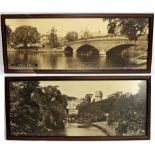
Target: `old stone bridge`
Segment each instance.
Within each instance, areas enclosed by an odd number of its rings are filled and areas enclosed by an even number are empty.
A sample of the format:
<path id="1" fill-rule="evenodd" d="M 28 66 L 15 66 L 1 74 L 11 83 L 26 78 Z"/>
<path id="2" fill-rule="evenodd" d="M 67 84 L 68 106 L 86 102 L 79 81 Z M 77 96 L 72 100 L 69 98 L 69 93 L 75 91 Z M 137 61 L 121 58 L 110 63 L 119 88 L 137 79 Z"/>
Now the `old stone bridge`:
<path id="1" fill-rule="evenodd" d="M 97 37 L 81 40 L 79 40 L 72 42 L 67 43 L 63 45 L 62 46 L 66 56 L 72 56 L 76 55 L 81 56 L 86 56 L 105 55 L 110 57 L 111 55 L 114 56 L 120 56 L 123 50 L 124 50 L 130 47 L 135 46 L 136 46 L 135 42 L 131 42 L 130 40 L 126 38 L 121 36 L 119 37 L 103 37 L 99 36 L 101 37 Z"/>

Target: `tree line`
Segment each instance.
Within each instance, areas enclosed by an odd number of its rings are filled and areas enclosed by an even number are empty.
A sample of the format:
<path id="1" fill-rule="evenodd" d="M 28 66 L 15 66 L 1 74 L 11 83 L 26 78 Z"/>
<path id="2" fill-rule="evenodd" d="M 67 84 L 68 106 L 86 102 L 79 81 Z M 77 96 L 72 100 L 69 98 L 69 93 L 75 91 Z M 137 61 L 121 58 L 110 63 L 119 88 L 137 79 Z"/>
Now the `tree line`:
<path id="1" fill-rule="evenodd" d="M 128 37 L 128 39 L 132 41 L 132 40 L 137 41 L 137 40 L 141 35 L 146 34 L 148 33 L 148 29 L 149 25 L 148 19 L 144 18 L 105 18 L 104 17 L 103 22 L 108 21 L 107 28 L 107 30 L 108 34 L 117 35 L 123 35 L 127 37 Z M 20 26 L 16 28 L 14 32 L 11 29 L 9 25 L 6 25 L 6 37 L 8 46 L 12 44 L 12 45 L 16 46 L 21 45 L 25 48 L 27 48 L 28 45 L 32 45 L 31 46 L 35 44 L 40 43 L 41 35 L 38 31 L 36 27 L 30 26 Z M 65 34 L 67 35 L 63 37 L 64 41 L 70 42 L 78 40 L 79 38 L 82 39 L 87 39 L 92 37 L 92 35 L 90 31 L 86 30 L 79 36 L 78 32 L 74 31 L 71 31 Z M 52 27 L 46 39 L 47 39 L 46 45 L 49 47 L 54 48 L 58 47 L 61 43 L 60 43 L 56 28 L 54 27 Z"/>
<path id="2" fill-rule="evenodd" d="M 120 136 L 124 134 L 131 133 L 136 133 L 141 134 L 145 132 L 146 124 L 146 84 L 147 83 L 143 82 L 139 84 L 139 89 L 138 93 L 134 95 L 129 93 L 117 92 L 108 96 L 108 98 L 101 101 L 96 102 L 94 101 L 91 102 L 87 100 L 84 100 L 78 107 L 79 111 L 78 115 L 79 121 L 84 122 L 91 123 L 93 122 L 106 121 L 108 126 L 113 126 L 115 127 L 116 135 Z"/>
<path id="3" fill-rule="evenodd" d="M 35 81 L 25 81 L 17 82 L 19 81 L 15 82 L 10 82 L 10 125 L 11 131 L 13 135 L 50 135 L 54 134 L 54 131 L 58 129 L 63 129 L 64 127 L 64 122 L 66 118 L 66 116 L 68 112 L 66 106 L 67 108 L 67 100 L 69 100 L 73 97 L 68 97 L 68 96 L 61 93 L 57 86 L 51 86 L 43 87 L 39 86 L 39 82 Z"/>
<path id="4" fill-rule="evenodd" d="M 60 46 L 61 42 L 60 40 L 59 42 L 59 38 L 57 33 L 57 29 L 54 27 L 49 31 L 47 35 L 45 34 L 41 35 L 38 31 L 36 27 L 30 26 L 20 26 L 16 28 L 14 32 L 11 29 L 9 25 L 7 25 L 6 28 L 6 35 L 7 45 L 10 46 L 12 45 L 16 47 L 17 46 L 22 45 L 24 49 L 25 48 L 28 48 L 28 45 L 35 46 L 35 44 L 40 44 L 40 42 L 44 48 L 45 46 L 48 47 L 55 48 Z M 65 37 L 61 39 L 64 41 L 62 42 L 71 42 L 76 41 L 79 39 L 79 35 L 78 32 L 74 31 L 69 31 L 71 32 L 67 32 Z M 91 33 L 87 30 L 83 32 L 80 38 L 83 39 L 85 39 L 91 37 Z M 44 37 L 45 35 L 45 43 L 44 41 L 41 43 L 41 37 Z"/>
<path id="5" fill-rule="evenodd" d="M 130 40 L 137 41 L 139 37 L 143 35 L 148 33 L 149 23 L 148 19 L 146 18 L 127 18 L 129 19 L 123 18 L 104 18 L 103 21 L 107 21 L 108 22 L 107 29 L 109 34 L 118 35 L 116 34 L 121 34 L 126 36 Z"/>

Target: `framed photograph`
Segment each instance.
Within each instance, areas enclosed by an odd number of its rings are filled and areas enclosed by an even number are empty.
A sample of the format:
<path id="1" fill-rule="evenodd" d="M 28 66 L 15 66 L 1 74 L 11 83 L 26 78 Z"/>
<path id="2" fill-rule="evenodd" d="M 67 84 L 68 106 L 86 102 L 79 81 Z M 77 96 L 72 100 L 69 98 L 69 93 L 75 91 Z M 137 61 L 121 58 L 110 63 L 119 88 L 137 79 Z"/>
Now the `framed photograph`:
<path id="1" fill-rule="evenodd" d="M 119 76 L 111 77 L 97 77 L 83 76 L 79 77 L 6 77 L 5 81 L 6 105 L 6 130 L 8 140 L 143 140 L 150 139 L 150 95 L 151 79 L 149 76 L 117 77 Z"/>
<path id="2" fill-rule="evenodd" d="M 2 22 L 2 34 L 4 62 L 5 73 L 145 73 L 150 72 L 151 68 L 153 26 L 153 14 L 5 14 L 1 16 Z"/>

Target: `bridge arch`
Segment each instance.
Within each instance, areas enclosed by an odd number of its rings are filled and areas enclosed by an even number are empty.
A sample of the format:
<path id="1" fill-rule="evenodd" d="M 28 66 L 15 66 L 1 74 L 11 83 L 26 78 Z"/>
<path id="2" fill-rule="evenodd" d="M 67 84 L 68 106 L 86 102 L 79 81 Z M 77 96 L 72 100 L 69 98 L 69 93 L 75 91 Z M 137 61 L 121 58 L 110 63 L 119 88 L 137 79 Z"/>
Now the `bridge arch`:
<path id="1" fill-rule="evenodd" d="M 67 46 L 64 50 L 66 56 L 73 56 L 73 48 L 69 46 Z"/>
<path id="2" fill-rule="evenodd" d="M 121 55 L 123 51 L 124 50 L 130 47 L 137 46 L 136 44 L 120 44 L 122 45 L 118 45 L 108 50 L 106 53 L 107 58 L 117 57 L 121 57 Z"/>
<path id="3" fill-rule="evenodd" d="M 92 45 L 88 44 L 85 44 L 81 45 L 81 46 L 77 48 L 76 53 L 77 51 L 77 56 L 84 56 L 88 57 L 95 56 L 99 56 L 99 50 L 95 47 Z"/>

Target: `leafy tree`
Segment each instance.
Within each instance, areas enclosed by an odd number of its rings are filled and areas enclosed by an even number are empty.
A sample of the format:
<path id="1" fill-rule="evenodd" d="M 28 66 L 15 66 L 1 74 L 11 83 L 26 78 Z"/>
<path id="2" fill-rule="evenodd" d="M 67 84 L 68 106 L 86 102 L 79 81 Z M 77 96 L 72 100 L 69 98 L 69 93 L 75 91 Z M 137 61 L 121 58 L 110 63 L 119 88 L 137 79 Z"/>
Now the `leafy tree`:
<path id="1" fill-rule="evenodd" d="M 108 98 L 98 102 L 90 103 L 86 100 L 83 101 L 78 107 L 79 112 L 78 113 L 81 122 L 82 121 L 93 122 L 100 121 L 104 121 L 106 120 L 109 126 L 115 126 L 116 134 L 117 135 L 121 136 L 124 134 L 128 134 L 129 132 L 133 133 L 144 134 L 146 126 L 146 83 L 147 82 L 143 81 L 139 84 L 139 89 L 138 93 L 134 95 L 129 93 L 117 92 L 108 96 Z M 106 117 L 106 114 L 108 114 L 108 117 Z"/>
<path id="2" fill-rule="evenodd" d="M 149 25 L 148 19 L 144 18 L 127 18 L 129 19 L 123 18 L 111 18 L 109 19 L 103 19 L 104 21 L 108 21 L 108 26 L 107 26 L 109 34 L 110 33 L 111 33 L 115 34 L 116 30 L 117 29 L 119 28 L 120 35 L 121 34 L 126 36 L 130 39 L 128 40 L 133 40 L 135 41 L 142 35 L 146 33 L 147 33 L 148 29 L 148 23 Z"/>
<path id="3" fill-rule="evenodd" d="M 146 81 L 141 81 L 141 83 L 139 83 L 139 90 L 137 96 L 138 94 L 141 98 L 142 99 L 146 99 L 146 94 L 147 94 L 146 90 L 147 92 L 146 87 Z"/>
<path id="4" fill-rule="evenodd" d="M 116 26 L 117 28 L 116 22 L 114 22 L 110 20 L 107 28 L 108 28 L 108 34 L 112 34 L 115 35 L 116 33 Z"/>
<path id="5" fill-rule="evenodd" d="M 22 81 L 20 82 L 11 82 L 10 85 L 10 124 L 13 135 L 21 135 L 19 134 L 25 135 L 29 135 L 33 132 L 38 129 L 38 124 L 37 126 L 38 121 L 37 120 L 39 111 L 39 107 L 36 103 L 31 100 L 31 95 L 34 90 L 37 89 L 38 85 L 38 82 L 34 81 Z"/>
<path id="6" fill-rule="evenodd" d="M 40 108 L 40 125 L 44 127 L 44 129 L 53 129 L 64 128 L 64 124 L 63 122 L 66 118 L 67 111 L 66 107 L 67 105 L 67 101 L 65 97 L 61 94 L 60 90 L 56 89 L 58 88 L 54 86 L 47 86 L 38 91 L 38 90 L 34 92 L 32 97 L 33 101 L 34 101 L 39 104 Z"/>
<path id="7" fill-rule="evenodd" d="M 10 85 L 10 121 L 11 131 L 13 135 L 27 135 L 44 134 L 42 135 L 52 134 L 52 130 L 57 129 L 63 129 L 64 127 L 64 120 L 66 119 L 67 111 L 66 106 L 67 108 L 67 103 L 66 96 L 62 95 L 60 91 L 54 86 L 41 87 L 39 86 L 39 82 L 33 81 L 23 81 L 19 82 L 11 82 Z"/>
<path id="8" fill-rule="evenodd" d="M 63 94 L 63 96 L 67 101 L 76 100 L 77 98 L 78 97 L 70 96 L 69 96 L 65 94 Z"/>
<path id="9" fill-rule="evenodd" d="M 66 38 L 68 42 L 70 42 L 78 40 L 78 33 L 74 31 L 70 32 L 69 31 L 66 35 Z"/>
<path id="10" fill-rule="evenodd" d="M 27 48 L 28 45 L 35 44 L 39 42 L 40 38 L 40 34 L 37 30 L 37 28 L 30 26 L 21 26 L 17 27 L 13 33 L 13 40 L 15 45 L 18 46 L 16 45 L 21 45 L 21 44 L 25 47 L 23 48 Z"/>
<path id="11" fill-rule="evenodd" d="M 12 38 L 12 31 L 9 25 L 6 25 L 6 37 L 7 45 L 9 46 L 11 42 Z"/>
<path id="12" fill-rule="evenodd" d="M 55 27 L 53 27 L 50 32 L 49 37 L 49 45 L 50 47 L 55 48 L 59 46 L 58 38 L 57 33 L 57 29 L 56 31 Z"/>

